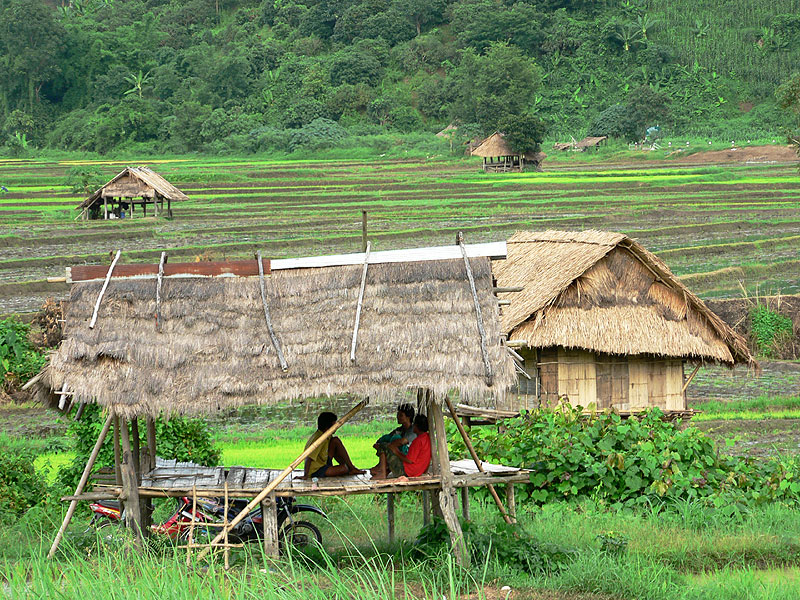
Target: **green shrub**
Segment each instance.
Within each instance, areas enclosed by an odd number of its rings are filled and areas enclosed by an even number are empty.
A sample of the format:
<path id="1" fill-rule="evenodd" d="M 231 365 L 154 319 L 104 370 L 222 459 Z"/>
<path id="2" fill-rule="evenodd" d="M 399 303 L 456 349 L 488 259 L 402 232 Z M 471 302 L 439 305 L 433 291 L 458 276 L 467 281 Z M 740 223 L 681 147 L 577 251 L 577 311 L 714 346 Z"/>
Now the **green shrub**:
<path id="1" fill-rule="evenodd" d="M 211 466 L 219 464 L 221 456 L 221 449 L 213 443 L 208 426 L 202 419 L 174 417 L 168 420 L 161 418 L 156 419 L 157 454 L 161 458 L 192 462 L 203 465 Z M 66 433 L 72 438 L 76 455 L 73 463 L 59 471 L 58 480 L 60 484 L 73 488 L 78 480 L 103 426 L 104 418 L 98 405 L 93 404 L 87 406 L 80 421 L 70 423 Z M 113 467 L 114 463 L 113 439 L 109 433 L 102 446 L 95 464 L 95 468 Z M 139 430 L 141 447 L 146 446 L 146 429 L 140 426 Z"/>
<path id="2" fill-rule="evenodd" d="M 489 461 L 531 469 L 530 485 L 525 490 L 532 500 L 539 503 L 591 497 L 616 507 L 646 506 L 655 501 L 689 500 L 718 509 L 726 516 L 733 516 L 750 506 L 777 501 L 790 506 L 800 506 L 800 458 L 794 457 L 760 460 L 720 455 L 710 437 L 693 426 L 681 430 L 678 424 L 663 421 L 661 410 L 653 409 L 641 416 L 624 420 L 617 414 L 583 415 L 581 410 L 567 405 L 554 410 L 534 411 L 504 422 L 505 429 L 502 433 L 490 428 L 473 429 L 472 434 L 477 453 Z M 453 455 L 467 455 L 463 444 L 455 433 L 450 439 Z"/>
<path id="3" fill-rule="evenodd" d="M 3 377 L 3 385 L 24 383 L 41 369 L 46 359 L 28 340 L 28 334 L 30 326 L 12 318 L 0 320 L 0 373 Z"/>
<path id="4" fill-rule="evenodd" d="M 44 499 L 46 491 L 46 484 L 43 476 L 37 472 L 34 466 L 34 454 L 26 450 L 18 450 L 10 452 L 5 449 L 0 454 L 0 522 L 21 516 L 31 507 L 39 503 Z"/>
<path id="5" fill-rule="evenodd" d="M 750 313 L 751 325 L 751 333 L 757 352 L 766 357 L 776 357 L 779 353 L 780 345 L 793 335 L 793 324 L 791 319 L 774 311 L 762 304 L 758 304 L 752 308 Z"/>

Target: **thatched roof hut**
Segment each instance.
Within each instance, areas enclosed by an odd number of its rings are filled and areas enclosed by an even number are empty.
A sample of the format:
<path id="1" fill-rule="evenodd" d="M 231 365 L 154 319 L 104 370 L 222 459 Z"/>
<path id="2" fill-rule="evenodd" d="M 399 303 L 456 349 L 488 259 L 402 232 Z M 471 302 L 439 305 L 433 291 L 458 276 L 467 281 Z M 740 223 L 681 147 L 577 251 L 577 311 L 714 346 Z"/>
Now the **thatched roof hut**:
<path id="1" fill-rule="evenodd" d="M 503 133 L 495 132 L 487 138 L 471 151 L 471 155 L 483 157 L 483 170 L 500 171 L 522 171 L 528 162 L 539 171 L 543 161 L 546 157 L 545 153 L 539 151 L 522 153 L 516 152 L 511 149 Z M 494 158 L 499 158 L 496 163 Z M 487 162 L 486 158 L 491 159 Z"/>
<path id="2" fill-rule="evenodd" d="M 127 417 L 160 413 L 205 413 L 248 404 L 271 404 L 294 398 L 349 394 L 370 397 L 371 401 L 392 401 L 407 388 L 432 389 L 439 398 L 456 389 L 462 401 L 482 403 L 501 396 L 514 380 L 514 368 L 500 342 L 500 325 L 489 257 L 470 258 L 483 315 L 493 376 L 491 385 L 487 384 L 473 299 L 462 259 L 369 265 L 362 308 L 355 363 L 349 355 L 363 267 L 355 265 L 273 271 L 266 281 L 266 301 L 289 368 L 283 372 L 267 331 L 258 277 L 165 277 L 161 297 L 162 331 L 156 327 L 156 279 L 112 278 L 101 304 L 95 329 L 88 326 L 103 280 L 73 283 L 66 315 L 65 338 L 60 348 L 53 353 L 37 387 L 41 398 L 56 390 L 69 390 L 77 401 L 98 402 Z"/>
<path id="3" fill-rule="evenodd" d="M 109 214 L 114 214 L 115 209 L 114 204 L 118 207 L 127 205 L 132 209 L 138 203 L 146 216 L 146 207 L 148 203 L 153 205 L 157 216 L 159 204 L 163 213 L 165 199 L 167 203 L 167 214 L 171 214 L 171 202 L 189 200 L 186 195 L 160 175 L 147 167 L 127 167 L 85 200 L 76 208 L 83 211 L 85 215 L 96 214 L 103 208 L 103 217 L 107 219 Z"/>
<path id="4" fill-rule="evenodd" d="M 676 277 L 662 261 L 634 240 L 622 234 L 596 231 L 572 232 L 518 232 L 508 242 L 508 259 L 494 263 L 494 273 L 499 287 L 523 287 L 522 292 L 504 295 L 513 302 L 502 310 L 501 325 L 510 340 L 524 340 L 526 347 L 538 353 L 532 359 L 541 368 L 540 391 L 545 387 L 545 375 L 559 379 L 547 393 L 557 398 L 566 395 L 565 373 L 570 370 L 580 372 L 568 376 L 590 382 L 582 385 L 591 389 L 590 397 L 609 406 L 619 404 L 634 406 L 632 386 L 636 377 L 649 378 L 651 397 L 654 378 L 666 377 L 669 381 L 661 387 L 678 387 L 662 394 L 675 396 L 663 408 L 684 395 L 682 361 L 706 361 L 728 365 L 753 363 L 746 341 L 715 314 Z M 623 389 L 612 397 L 611 387 L 603 393 L 599 383 L 602 362 L 625 366 Z M 570 396 L 586 395 L 586 389 L 576 389 Z M 562 371 L 545 374 L 553 363 Z M 615 378 L 612 368 L 604 377 Z"/>

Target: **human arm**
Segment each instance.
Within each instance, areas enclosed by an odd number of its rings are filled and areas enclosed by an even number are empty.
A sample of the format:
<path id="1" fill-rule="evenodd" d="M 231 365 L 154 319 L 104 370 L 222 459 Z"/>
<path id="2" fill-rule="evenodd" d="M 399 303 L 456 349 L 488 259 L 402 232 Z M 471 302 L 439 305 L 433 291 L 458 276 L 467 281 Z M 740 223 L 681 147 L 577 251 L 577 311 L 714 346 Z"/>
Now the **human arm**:
<path id="1" fill-rule="evenodd" d="M 310 475 L 309 470 L 310 472 L 311 460 L 311 459 L 307 457 L 304 462 L 304 475 L 303 473 L 302 479 L 309 479 Z"/>

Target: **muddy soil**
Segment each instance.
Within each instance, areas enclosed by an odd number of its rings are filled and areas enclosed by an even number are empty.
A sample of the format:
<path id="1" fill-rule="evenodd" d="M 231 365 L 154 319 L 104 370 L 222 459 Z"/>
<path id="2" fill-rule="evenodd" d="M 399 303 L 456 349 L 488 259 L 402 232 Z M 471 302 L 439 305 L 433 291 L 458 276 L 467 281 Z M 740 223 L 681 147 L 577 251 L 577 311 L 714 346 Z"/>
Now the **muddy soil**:
<path id="1" fill-rule="evenodd" d="M 798 156 L 793 146 L 783 145 L 765 145 L 761 146 L 736 147 L 724 150 L 699 152 L 678 160 L 682 163 L 701 164 L 714 164 L 726 162 L 751 163 L 782 163 L 798 161 Z"/>
<path id="2" fill-rule="evenodd" d="M 698 422 L 694 423 L 698 428 L 707 433 L 718 442 L 725 453 L 739 456 L 768 457 L 784 454 L 800 455 L 800 420 L 794 419 L 775 419 L 765 418 L 757 420 L 715 420 Z"/>

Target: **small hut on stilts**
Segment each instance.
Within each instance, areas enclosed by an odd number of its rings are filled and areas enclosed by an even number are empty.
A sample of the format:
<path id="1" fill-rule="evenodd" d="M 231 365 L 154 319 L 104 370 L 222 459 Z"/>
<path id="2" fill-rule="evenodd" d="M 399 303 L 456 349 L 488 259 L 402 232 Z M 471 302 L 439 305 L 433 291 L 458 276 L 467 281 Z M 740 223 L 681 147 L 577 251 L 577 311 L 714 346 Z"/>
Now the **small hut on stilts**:
<path id="1" fill-rule="evenodd" d="M 532 170 L 541 171 L 541 165 L 547 154 L 540 152 L 528 152 L 522 153 L 513 151 L 502 133 L 495 132 L 471 151 L 471 156 L 478 156 L 483 158 L 483 170 L 489 172 L 523 172 L 526 166 Z"/>
<path id="2" fill-rule="evenodd" d="M 133 218 L 136 212 L 136 205 L 138 205 L 142 216 L 147 217 L 147 205 L 152 205 L 152 214 L 172 217 L 172 202 L 188 200 L 187 196 L 160 175 L 147 167 L 127 167 L 86 199 L 76 208 L 81 211 L 81 216 L 84 220 L 101 219 Z"/>
<path id="3" fill-rule="evenodd" d="M 277 260 L 262 259 L 216 263 L 167 264 L 165 253 L 159 265 L 118 265 L 119 252 L 110 266 L 73 267 L 67 274 L 72 285 L 63 343 L 31 385 L 39 397 L 52 405 L 98 403 L 106 409 L 105 423 L 74 496 L 50 554 L 54 553 L 79 500 L 115 497 L 126 504 L 127 524 L 140 536 L 149 532 L 147 503 L 155 496 L 217 496 L 251 498 L 247 506 L 196 557 L 200 558 L 215 548 L 227 553 L 226 533 L 260 503 L 264 516 L 263 540 L 267 554 L 277 555 L 276 497 L 386 494 L 390 536 L 393 531 L 393 498 L 396 493 L 415 489 L 432 494 L 433 507 L 446 521 L 458 562 L 470 562 L 456 514 L 456 490 L 487 485 L 508 523 L 513 521 L 513 504 L 507 511 L 493 486 L 503 483 L 513 501 L 513 484 L 528 481 L 527 471 L 482 463 L 472 450 L 473 461 L 450 461 L 445 434 L 444 413 L 455 419 L 469 449 L 473 448 L 448 395 L 456 391 L 462 404 L 491 407 L 515 382 L 513 361 L 501 338 L 498 301 L 493 284 L 491 261 L 506 256 L 505 243 L 465 245 L 461 239 L 453 246 L 392 251 L 344 255 Z M 321 444 L 368 403 L 391 403 L 412 396 L 430 420 L 433 458 L 428 474 L 405 481 L 369 479 L 369 475 L 326 478 L 318 483 L 304 480 L 296 469 L 317 445 L 312 445 L 282 470 L 189 466 L 158 461 L 154 417 L 176 414 L 207 414 L 231 407 L 275 403 L 296 398 L 345 395 L 361 399 L 317 441 Z M 117 477 L 113 483 L 88 493 L 84 489 L 100 446 L 108 432 L 114 432 Z M 146 429 L 146 449 L 137 446 L 140 419 Z M 465 513 L 469 496 L 462 492 Z"/>

